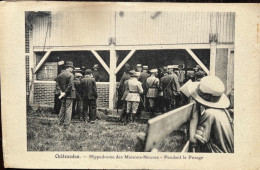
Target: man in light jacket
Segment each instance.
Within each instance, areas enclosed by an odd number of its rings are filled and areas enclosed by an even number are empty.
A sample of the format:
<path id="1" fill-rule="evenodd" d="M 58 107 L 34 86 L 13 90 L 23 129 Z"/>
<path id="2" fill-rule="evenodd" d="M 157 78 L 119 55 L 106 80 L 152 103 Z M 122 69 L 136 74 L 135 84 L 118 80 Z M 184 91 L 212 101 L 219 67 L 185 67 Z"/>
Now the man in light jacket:
<path id="1" fill-rule="evenodd" d="M 140 94 L 144 93 L 143 92 L 143 90 L 141 82 L 138 81 L 138 77 L 140 76 L 137 72 L 131 71 L 130 73 L 131 79 L 128 80 L 128 85 L 129 91 L 128 95 L 127 95 L 125 100 L 127 101 L 127 111 L 126 111 L 128 119 L 130 118 L 131 121 L 135 121 L 135 115 L 137 111 L 140 101 Z"/>

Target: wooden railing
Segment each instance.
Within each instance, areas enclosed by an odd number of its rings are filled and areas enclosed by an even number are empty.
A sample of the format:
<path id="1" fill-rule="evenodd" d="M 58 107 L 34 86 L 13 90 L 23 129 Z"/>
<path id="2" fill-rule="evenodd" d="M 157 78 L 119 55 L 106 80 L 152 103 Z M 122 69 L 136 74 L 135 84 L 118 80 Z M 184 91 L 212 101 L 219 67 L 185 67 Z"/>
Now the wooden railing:
<path id="1" fill-rule="evenodd" d="M 141 134 L 137 137 L 138 141 L 136 145 L 136 151 L 139 152 L 148 152 L 153 151 L 154 147 L 161 142 L 165 138 L 170 135 L 173 131 L 177 129 L 183 124 L 189 120 L 194 104 L 195 103 L 190 103 L 186 105 L 161 115 L 149 120 L 148 123 L 148 129 L 146 134 Z M 187 141 L 187 142 L 182 150 L 182 152 L 188 152 L 189 146 L 189 141 Z"/>

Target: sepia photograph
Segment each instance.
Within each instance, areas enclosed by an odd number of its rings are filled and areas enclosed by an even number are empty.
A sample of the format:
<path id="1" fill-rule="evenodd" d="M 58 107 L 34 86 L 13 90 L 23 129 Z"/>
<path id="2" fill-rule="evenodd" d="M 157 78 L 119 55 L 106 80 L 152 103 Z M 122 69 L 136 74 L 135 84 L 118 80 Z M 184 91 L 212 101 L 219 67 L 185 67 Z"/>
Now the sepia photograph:
<path id="1" fill-rule="evenodd" d="M 131 11 L 127 10 L 95 11 L 56 11 L 25 11 L 25 37 L 25 46 L 26 100 L 26 122 L 27 152 L 62 151 L 108 152 L 159 152 L 200 153 L 234 153 L 234 69 L 236 12 L 216 12 L 164 11 Z"/>

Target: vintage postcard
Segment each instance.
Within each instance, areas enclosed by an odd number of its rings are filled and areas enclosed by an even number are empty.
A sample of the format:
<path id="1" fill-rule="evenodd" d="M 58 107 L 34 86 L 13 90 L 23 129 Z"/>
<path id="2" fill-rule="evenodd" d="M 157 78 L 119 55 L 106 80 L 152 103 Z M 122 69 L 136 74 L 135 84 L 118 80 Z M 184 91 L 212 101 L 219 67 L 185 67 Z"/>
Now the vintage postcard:
<path id="1" fill-rule="evenodd" d="M 4 162 L 6 168 L 50 168 L 73 169 L 219 169 L 259 169 L 259 151 L 257 130 L 259 125 L 259 70 L 260 34 L 259 30 L 260 18 L 260 4 L 187 4 L 165 3 L 111 3 L 67 2 L 3 2 L 1 6 L 1 37 L 0 41 L 1 59 L 2 118 Z"/>

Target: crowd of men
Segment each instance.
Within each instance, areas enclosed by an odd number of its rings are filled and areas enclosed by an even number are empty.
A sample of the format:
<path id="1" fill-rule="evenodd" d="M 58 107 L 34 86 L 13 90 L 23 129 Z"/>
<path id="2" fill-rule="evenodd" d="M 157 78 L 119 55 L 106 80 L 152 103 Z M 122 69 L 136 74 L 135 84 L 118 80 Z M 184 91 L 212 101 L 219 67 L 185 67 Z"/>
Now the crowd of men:
<path id="1" fill-rule="evenodd" d="M 135 69 L 131 69 L 131 67 L 126 63 L 124 73 L 120 81 L 118 89 L 118 97 L 119 99 L 118 104 L 118 108 L 122 107 L 122 114 L 119 120 L 125 122 L 134 121 L 140 118 L 142 110 L 150 112 L 150 116 L 151 118 L 156 116 L 156 112 L 164 113 L 170 110 L 172 110 L 186 103 L 184 97 L 180 92 L 180 87 L 184 84 L 187 79 L 185 79 L 185 72 L 183 69 L 183 65 L 178 65 L 178 70 L 174 70 L 174 65 L 169 65 L 162 68 L 156 69 L 149 69 L 149 67 L 145 65 L 137 64 Z M 199 66 L 194 67 L 194 81 L 199 81 L 205 74 Z"/>
<path id="2" fill-rule="evenodd" d="M 205 76 L 205 72 L 197 65 L 194 69 L 194 82 L 190 81 L 181 88 L 187 87 L 189 95 L 185 94 L 184 91 L 180 92 L 180 87 L 188 80 L 193 78 L 192 76 L 187 79 L 183 70 L 183 66 L 179 66 L 176 72 L 173 65 L 164 66 L 162 70 L 153 68 L 151 69 L 138 63 L 134 70 L 126 63 L 124 73 L 120 81 L 118 89 L 119 93 L 119 101 L 121 101 L 122 113 L 120 120 L 125 123 L 139 119 L 143 110 L 149 111 L 151 118 L 156 116 L 158 112 L 164 113 L 192 101 L 196 103 L 191 116 L 189 132 L 191 146 L 200 152 L 234 152 L 234 147 L 233 142 L 234 138 L 233 133 L 233 123 L 232 118 L 226 108 L 230 107 L 230 101 L 224 92 L 225 88 L 224 84 L 218 77 L 212 76 Z M 56 95 L 61 104 L 59 111 L 59 124 L 66 130 L 70 124 L 72 118 L 77 112 L 83 121 L 88 121 L 94 123 L 96 119 L 96 109 L 97 107 L 96 100 L 98 96 L 96 84 L 97 75 L 94 65 L 94 72 L 90 69 L 82 70 L 74 67 L 72 62 L 68 61 L 64 64 L 65 68 L 58 76 L 56 80 Z"/>
<path id="3" fill-rule="evenodd" d="M 70 124 L 72 118 L 76 116 L 76 112 L 78 115 L 80 120 L 87 122 L 88 121 L 92 123 L 96 120 L 96 110 L 97 106 L 96 101 L 98 97 L 97 89 L 96 85 L 96 81 L 98 74 L 96 74 L 97 70 L 96 69 L 97 65 L 94 65 L 93 71 L 90 69 L 86 69 L 83 71 L 79 68 L 74 68 L 73 63 L 74 62 L 68 61 L 64 64 L 64 68 L 61 72 L 56 79 L 56 84 L 55 97 L 56 95 L 55 104 L 55 109 L 56 113 L 59 113 L 59 124 L 66 129 Z"/>
<path id="4" fill-rule="evenodd" d="M 174 72 L 174 66 L 170 65 L 166 66 L 161 69 L 149 69 L 149 67 L 144 65 L 138 64 L 134 67 L 130 67 L 129 64 L 125 64 L 125 70 L 123 76 L 121 77 L 118 89 L 118 105 L 122 110 L 122 114 L 119 120 L 126 123 L 130 121 L 135 121 L 136 119 L 140 119 L 142 110 L 150 112 L 150 117 L 155 117 L 157 112 L 164 113 L 180 106 L 184 103 L 183 97 L 180 92 L 180 88 L 185 81 L 185 73 L 183 70 L 183 65 L 179 65 L 178 70 Z M 60 124 L 65 127 L 69 126 L 71 119 L 78 117 L 80 121 L 88 121 L 92 123 L 96 120 L 96 113 L 97 105 L 96 101 L 98 97 L 96 83 L 102 79 L 98 70 L 99 66 L 95 64 L 92 70 L 84 68 L 75 68 L 72 61 L 68 61 L 64 64 L 64 68 L 56 79 L 55 102 L 54 111 L 59 114 Z M 194 70 L 196 79 L 201 78 L 203 74 L 200 73 L 201 69 L 196 67 Z"/>

